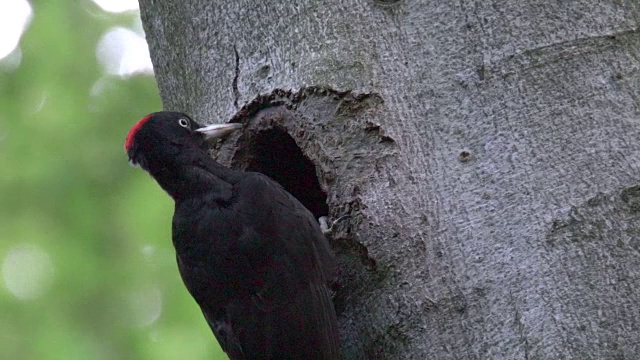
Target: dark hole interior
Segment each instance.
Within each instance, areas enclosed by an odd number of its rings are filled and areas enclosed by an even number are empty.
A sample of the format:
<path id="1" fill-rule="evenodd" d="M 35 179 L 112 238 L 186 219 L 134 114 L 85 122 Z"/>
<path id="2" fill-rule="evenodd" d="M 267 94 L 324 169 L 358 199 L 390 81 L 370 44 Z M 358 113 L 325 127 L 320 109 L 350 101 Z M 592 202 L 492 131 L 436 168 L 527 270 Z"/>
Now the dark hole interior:
<path id="1" fill-rule="evenodd" d="M 291 136 L 284 129 L 273 128 L 258 132 L 252 137 L 248 162 L 246 170 L 260 172 L 272 178 L 280 184 L 317 217 L 328 215 L 328 207 L 326 201 L 326 194 L 322 191 L 316 175 L 315 166 L 301 151 Z"/>

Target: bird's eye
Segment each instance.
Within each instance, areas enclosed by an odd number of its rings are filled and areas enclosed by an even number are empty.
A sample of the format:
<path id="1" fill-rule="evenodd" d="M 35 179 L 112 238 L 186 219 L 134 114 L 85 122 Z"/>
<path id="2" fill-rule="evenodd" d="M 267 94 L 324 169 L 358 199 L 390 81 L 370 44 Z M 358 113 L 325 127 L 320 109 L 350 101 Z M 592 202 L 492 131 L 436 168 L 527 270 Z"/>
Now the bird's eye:
<path id="1" fill-rule="evenodd" d="M 184 118 L 180 118 L 178 121 L 179 125 L 188 129 L 190 128 L 190 126 L 188 120 Z"/>

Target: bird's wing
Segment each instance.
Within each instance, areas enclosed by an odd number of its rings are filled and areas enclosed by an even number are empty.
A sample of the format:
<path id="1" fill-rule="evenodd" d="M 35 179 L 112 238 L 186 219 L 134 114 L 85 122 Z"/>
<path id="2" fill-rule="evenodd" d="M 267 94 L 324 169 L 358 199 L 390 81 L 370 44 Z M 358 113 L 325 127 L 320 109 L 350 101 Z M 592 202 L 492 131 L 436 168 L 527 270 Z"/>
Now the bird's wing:
<path id="1" fill-rule="evenodd" d="M 227 315 L 227 310 L 224 305 L 226 302 L 223 297 L 221 289 L 216 289 L 216 286 L 211 286 L 207 280 L 210 278 L 208 270 L 202 267 L 187 266 L 178 255 L 177 260 L 178 268 L 181 276 L 187 288 L 199 305 L 207 322 L 224 352 L 228 355 L 231 360 L 241 360 L 246 358 L 243 353 L 242 347 L 233 325 Z"/>
<path id="2" fill-rule="evenodd" d="M 244 359 L 304 359 L 337 360 L 341 358 L 336 319 L 327 285 L 308 284 L 296 290 L 294 295 L 286 303 L 264 310 L 250 300 L 244 299 L 236 299 L 226 307 L 224 313 L 216 312 L 203 307 L 203 313 L 220 344 L 231 360 Z"/>
<path id="3" fill-rule="evenodd" d="M 249 306 L 255 313 L 257 324 L 248 323 L 244 328 L 247 334 L 247 341 L 262 339 L 268 353 L 273 354 L 272 358 L 295 358 L 340 359 L 336 314 L 327 284 L 327 274 L 336 272 L 327 270 L 335 268 L 333 256 L 315 218 L 301 203 L 270 178 L 258 173 L 248 173 L 240 182 L 234 185 L 234 210 L 243 223 L 253 224 L 251 230 L 243 233 L 247 246 L 244 250 L 257 266 L 253 269 L 256 276 L 253 280 L 254 287 L 251 296 L 251 307 L 245 303 L 237 307 L 239 314 L 229 313 L 230 319 L 246 318 L 245 309 Z M 243 349 L 247 350 L 242 340 Z"/>
<path id="4" fill-rule="evenodd" d="M 248 173 L 233 185 L 233 197 L 223 206 L 211 204 L 209 209 L 203 212 L 194 210 L 195 205 L 184 205 L 187 215 L 179 217 L 188 223 L 177 223 L 174 216 L 174 235 L 177 239 L 176 248 L 183 246 L 183 250 L 178 252 L 180 271 L 187 287 L 200 306 L 218 340 L 231 359 L 260 358 L 340 359 L 336 315 L 327 285 L 328 261 L 333 259 L 328 246 L 324 246 L 316 236 L 323 236 L 313 215 L 299 202 L 268 177 L 255 173 Z M 209 260 L 185 262 L 180 259 L 208 256 Z M 207 264 L 203 269 L 193 263 Z"/>
<path id="5" fill-rule="evenodd" d="M 315 275 L 324 277 L 326 282 L 333 282 L 337 274 L 337 264 L 328 242 L 313 214 L 291 194 L 270 178 L 260 173 L 247 173 L 244 178 L 234 186 L 234 193 L 238 201 L 238 212 L 246 214 L 252 218 L 263 218 L 263 222 L 257 222 L 256 232 L 277 234 L 277 240 L 292 258 L 304 260 L 304 264 L 297 265 L 311 265 L 315 267 L 309 272 Z M 268 209 L 266 213 L 263 213 L 264 209 Z"/>
<path id="6" fill-rule="evenodd" d="M 206 320 L 223 350 L 231 360 L 241 360 L 247 358 L 239 341 L 240 340 L 234 331 L 233 323 L 227 318 L 226 314 L 221 314 L 221 316 L 215 317 L 214 314 L 209 314 L 209 312 L 203 309 L 203 313 Z"/>

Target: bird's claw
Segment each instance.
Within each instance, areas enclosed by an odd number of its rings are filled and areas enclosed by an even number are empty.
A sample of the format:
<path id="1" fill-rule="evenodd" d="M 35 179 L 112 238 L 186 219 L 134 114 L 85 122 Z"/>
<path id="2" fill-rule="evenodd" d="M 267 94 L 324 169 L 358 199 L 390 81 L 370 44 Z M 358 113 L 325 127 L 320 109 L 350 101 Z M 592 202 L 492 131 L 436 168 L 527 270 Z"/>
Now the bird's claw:
<path id="1" fill-rule="evenodd" d="M 331 235 L 332 232 L 335 225 L 343 220 L 351 217 L 351 215 L 343 215 L 332 222 L 328 216 L 323 216 L 318 219 L 319 224 L 322 231 L 325 236 Z"/>

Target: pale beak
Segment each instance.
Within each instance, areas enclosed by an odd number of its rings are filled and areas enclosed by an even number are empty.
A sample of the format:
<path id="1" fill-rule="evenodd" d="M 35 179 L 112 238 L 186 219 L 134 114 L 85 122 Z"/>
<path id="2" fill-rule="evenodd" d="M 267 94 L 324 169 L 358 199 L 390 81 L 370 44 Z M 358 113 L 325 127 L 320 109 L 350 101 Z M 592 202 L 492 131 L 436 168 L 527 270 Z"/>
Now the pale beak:
<path id="1" fill-rule="evenodd" d="M 237 130 L 243 127 L 243 125 L 239 123 L 227 123 L 225 124 L 215 124 L 196 129 L 195 131 L 199 132 L 203 134 L 206 140 L 218 139 L 224 137 Z"/>

